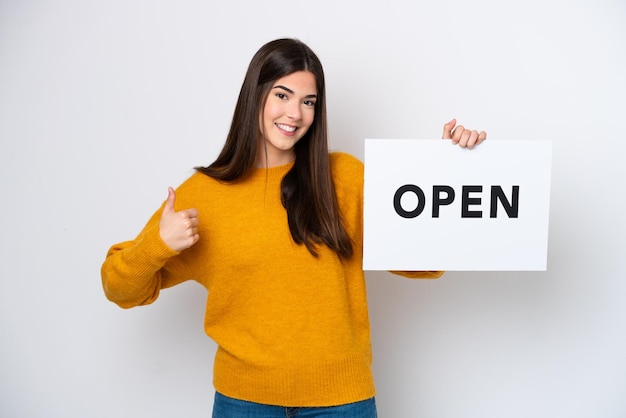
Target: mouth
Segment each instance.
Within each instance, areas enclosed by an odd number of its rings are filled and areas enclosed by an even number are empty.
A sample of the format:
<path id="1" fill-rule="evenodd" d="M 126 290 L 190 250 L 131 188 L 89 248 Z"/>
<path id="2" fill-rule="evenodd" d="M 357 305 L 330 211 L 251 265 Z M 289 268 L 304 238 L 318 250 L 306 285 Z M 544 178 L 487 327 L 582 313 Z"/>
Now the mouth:
<path id="1" fill-rule="evenodd" d="M 296 131 L 297 127 L 279 123 L 276 123 L 277 128 L 287 133 L 293 133 Z"/>

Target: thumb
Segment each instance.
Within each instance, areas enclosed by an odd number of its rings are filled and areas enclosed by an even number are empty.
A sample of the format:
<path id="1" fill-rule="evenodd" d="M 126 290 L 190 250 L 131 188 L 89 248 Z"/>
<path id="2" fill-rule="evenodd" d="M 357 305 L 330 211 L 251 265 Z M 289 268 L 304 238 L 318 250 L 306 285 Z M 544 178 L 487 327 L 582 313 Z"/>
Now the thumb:
<path id="1" fill-rule="evenodd" d="M 176 197 L 175 191 L 172 187 L 168 187 L 168 197 L 164 207 L 163 213 L 173 213 L 175 212 L 174 208 Z"/>
<path id="2" fill-rule="evenodd" d="M 450 122 L 446 123 L 443 128 L 442 139 L 451 139 L 452 137 L 452 131 L 454 128 L 456 124 L 456 119 L 453 118 Z"/>

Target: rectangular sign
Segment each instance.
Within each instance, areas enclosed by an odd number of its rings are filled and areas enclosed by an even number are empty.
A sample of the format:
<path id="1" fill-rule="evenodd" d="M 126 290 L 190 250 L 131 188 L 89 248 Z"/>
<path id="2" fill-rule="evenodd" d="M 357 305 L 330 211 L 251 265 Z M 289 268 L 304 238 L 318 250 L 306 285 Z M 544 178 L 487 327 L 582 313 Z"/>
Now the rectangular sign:
<path id="1" fill-rule="evenodd" d="M 488 140 L 471 150 L 452 145 L 448 140 L 417 140 L 365 139 L 364 231 L 364 270 L 536 271 L 546 270 L 547 258 L 552 143 L 548 141 Z"/>

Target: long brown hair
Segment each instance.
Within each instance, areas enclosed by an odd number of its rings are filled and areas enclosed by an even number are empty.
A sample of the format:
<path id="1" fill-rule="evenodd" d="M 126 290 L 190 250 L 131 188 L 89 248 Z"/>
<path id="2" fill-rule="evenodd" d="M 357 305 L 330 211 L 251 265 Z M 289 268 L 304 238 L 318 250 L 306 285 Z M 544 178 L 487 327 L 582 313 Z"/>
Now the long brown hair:
<path id="1" fill-rule="evenodd" d="M 281 201 L 287 211 L 289 228 L 294 241 L 299 244 L 304 244 L 311 253 L 317 256 L 316 246 L 323 243 L 333 250 L 342 258 L 350 258 L 353 253 L 352 244 L 342 222 L 330 168 L 328 146 L 324 72 L 320 61 L 314 52 L 304 43 L 295 39 L 277 39 L 262 46 L 252 58 L 242 85 L 229 132 L 224 147 L 215 161 L 207 167 L 196 167 L 198 171 L 221 181 L 234 182 L 245 178 L 254 168 L 261 134 L 259 117 L 273 83 L 283 77 L 298 71 L 309 71 L 315 76 L 317 92 L 314 121 L 304 137 L 299 140 L 294 147 L 296 158 L 293 166 L 283 179 L 281 185 Z"/>

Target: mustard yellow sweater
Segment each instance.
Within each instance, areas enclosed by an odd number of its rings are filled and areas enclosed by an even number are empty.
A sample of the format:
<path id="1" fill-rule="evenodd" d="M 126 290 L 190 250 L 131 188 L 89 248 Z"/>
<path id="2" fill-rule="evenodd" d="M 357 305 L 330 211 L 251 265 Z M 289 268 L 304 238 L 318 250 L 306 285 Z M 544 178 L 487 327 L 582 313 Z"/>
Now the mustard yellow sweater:
<path id="1" fill-rule="evenodd" d="M 362 242 L 363 164 L 348 154 L 332 153 L 331 166 L 340 208 L 346 228 L 354 243 L 355 254 L 349 261 L 343 261 L 330 249 L 321 246 L 315 259 L 303 245 L 294 244 L 287 223 L 287 215 L 280 199 L 280 182 L 292 165 L 256 170 L 248 180 L 234 184 L 223 184 L 203 174 L 195 173 L 177 189 L 176 210 L 195 207 L 199 212 L 199 240 L 196 245 L 179 253 L 169 249 L 159 236 L 160 207 L 136 239 L 111 246 L 101 270 L 105 294 L 112 301 L 125 308 L 152 303 L 158 297 L 160 290 L 191 279 L 205 286 L 208 292 L 204 325 L 206 333 L 218 344 L 214 365 L 214 385 L 217 391 L 234 398 L 261 403 L 288 406 L 323 406 L 344 404 L 370 398 L 375 394 L 371 365 L 372 359 L 365 283 L 362 268 Z M 438 277 L 442 272 L 424 272 L 408 275 L 412 277 Z"/>

